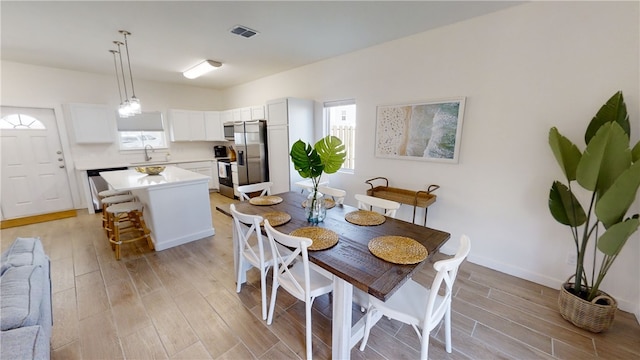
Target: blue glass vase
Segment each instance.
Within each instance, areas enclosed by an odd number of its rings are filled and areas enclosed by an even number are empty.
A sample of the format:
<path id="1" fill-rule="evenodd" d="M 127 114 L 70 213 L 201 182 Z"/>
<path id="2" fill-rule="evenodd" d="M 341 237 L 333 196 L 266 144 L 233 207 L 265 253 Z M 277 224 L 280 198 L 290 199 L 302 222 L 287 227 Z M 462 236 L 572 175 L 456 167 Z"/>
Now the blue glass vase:
<path id="1" fill-rule="evenodd" d="M 324 196 L 323 194 L 317 191 L 312 191 L 307 198 L 307 203 L 305 209 L 305 214 L 307 219 L 309 223 L 316 224 L 324 220 L 326 216 L 326 206 Z"/>

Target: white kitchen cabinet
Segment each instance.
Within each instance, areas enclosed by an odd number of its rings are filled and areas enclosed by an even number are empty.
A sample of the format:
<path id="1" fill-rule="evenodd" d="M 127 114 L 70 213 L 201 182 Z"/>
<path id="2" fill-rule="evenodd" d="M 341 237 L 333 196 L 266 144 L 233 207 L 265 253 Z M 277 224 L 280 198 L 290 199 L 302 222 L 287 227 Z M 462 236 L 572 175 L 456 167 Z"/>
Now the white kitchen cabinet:
<path id="1" fill-rule="evenodd" d="M 232 114 L 232 121 L 236 122 L 239 121 L 245 121 L 249 119 L 251 117 L 247 118 L 245 116 L 245 119 L 242 118 L 242 109 L 240 108 L 236 108 L 238 109 L 233 109 L 231 110 Z"/>
<path id="2" fill-rule="evenodd" d="M 266 119 L 264 106 L 253 106 L 249 107 L 246 107 L 229 110 L 230 115 L 226 115 L 225 121 L 241 121 L 262 120 Z"/>
<path id="3" fill-rule="evenodd" d="M 170 109 L 168 112 L 171 125 L 171 141 L 202 141 L 206 140 L 205 116 L 203 111 Z"/>
<path id="4" fill-rule="evenodd" d="M 248 108 L 241 108 L 240 110 L 241 116 L 241 120 L 244 121 L 248 121 L 252 120 L 252 117 L 251 108 L 246 107 Z"/>
<path id="5" fill-rule="evenodd" d="M 253 106 L 251 107 L 250 108 L 251 116 L 251 120 L 261 120 L 266 119 L 264 106 Z"/>
<path id="6" fill-rule="evenodd" d="M 233 111 L 231 110 L 220 111 L 220 119 L 222 123 L 223 124 L 227 122 L 233 122 Z"/>
<path id="7" fill-rule="evenodd" d="M 217 176 L 217 171 L 214 170 L 215 161 L 199 161 L 201 162 L 196 162 L 180 163 L 176 164 L 178 167 L 198 173 L 210 177 L 209 181 L 208 186 L 210 190 L 219 189 L 219 184 Z"/>
<path id="8" fill-rule="evenodd" d="M 266 106 L 267 110 L 267 122 L 268 126 L 284 125 L 284 126 L 288 125 L 288 110 L 287 99 L 279 99 L 268 102 Z"/>
<path id="9" fill-rule="evenodd" d="M 234 193 L 235 196 L 239 198 L 240 197 L 240 193 L 238 191 L 239 182 L 238 171 L 237 163 L 235 162 L 231 162 L 232 178 Z"/>
<path id="10" fill-rule="evenodd" d="M 223 124 L 221 120 L 221 116 L 220 112 L 216 111 L 208 111 L 204 112 L 206 140 L 211 141 L 225 141 L 223 130 Z"/>
<path id="11" fill-rule="evenodd" d="M 115 110 L 106 105 L 94 104 L 83 104 L 75 103 L 68 104 L 68 108 L 72 126 L 75 143 L 112 143 L 115 138 L 116 129 L 115 114 Z"/>
<path id="12" fill-rule="evenodd" d="M 290 149 L 294 142 L 300 139 L 308 143 L 313 143 L 313 124 L 314 104 L 312 100 L 289 98 L 268 101 L 266 108 L 267 112 L 267 132 L 269 148 L 268 154 L 269 158 L 269 171 L 270 181 L 274 183 L 270 192 L 275 193 L 290 191 L 294 183 L 303 179 L 294 168 L 289 156 Z"/>

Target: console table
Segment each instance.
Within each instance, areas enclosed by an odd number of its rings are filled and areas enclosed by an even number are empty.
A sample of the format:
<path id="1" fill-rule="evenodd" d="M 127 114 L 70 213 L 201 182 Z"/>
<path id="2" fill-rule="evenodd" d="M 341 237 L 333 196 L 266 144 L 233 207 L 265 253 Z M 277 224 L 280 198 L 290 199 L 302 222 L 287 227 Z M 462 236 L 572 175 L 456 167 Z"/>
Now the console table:
<path id="1" fill-rule="evenodd" d="M 441 186 L 433 184 L 429 185 L 426 191 L 422 190 L 415 191 L 398 188 L 390 187 L 388 179 L 383 177 L 377 177 L 364 181 L 372 187 L 367 190 L 367 195 L 385 199 L 413 206 L 413 223 L 415 223 L 416 209 L 418 207 L 424 208 L 425 212 L 423 226 L 426 226 L 427 214 L 428 207 L 436 201 L 436 195 L 431 193 L 436 190 Z M 382 184 L 383 181 L 385 185 L 375 185 L 373 183 Z"/>

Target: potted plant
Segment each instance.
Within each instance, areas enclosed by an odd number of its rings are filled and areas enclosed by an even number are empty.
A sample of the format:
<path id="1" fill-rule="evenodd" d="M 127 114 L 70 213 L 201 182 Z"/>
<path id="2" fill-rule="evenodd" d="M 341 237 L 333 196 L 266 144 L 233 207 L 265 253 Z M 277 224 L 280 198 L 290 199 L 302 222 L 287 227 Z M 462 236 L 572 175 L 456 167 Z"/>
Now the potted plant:
<path id="1" fill-rule="evenodd" d="M 622 93 L 617 91 L 600 109 L 587 127 L 585 135 L 586 148 L 583 153 L 554 127 L 549 131 L 549 145 L 566 178 L 566 184 L 554 180 L 549 193 L 549 208 L 552 215 L 558 222 L 569 227 L 574 240 L 577 257 L 575 272 L 562 286 L 559 297 L 560 314 L 579 327 L 595 332 L 606 330 L 611 325 L 617 306 L 616 301 L 598 288 L 626 242 L 639 226 L 638 213 L 627 217 L 627 212 L 634 201 L 640 182 L 640 142 L 630 149 L 630 123 Z M 583 207 L 578 199 L 587 199 L 588 208 Z M 587 247 L 591 241 L 593 248 Z"/>
<path id="2" fill-rule="evenodd" d="M 323 221 L 326 213 L 323 195 L 317 191 L 320 179 L 323 173 L 329 174 L 337 172 L 341 168 L 346 156 L 346 152 L 345 147 L 340 139 L 334 136 L 326 136 L 318 141 L 313 147 L 301 140 L 296 141 L 292 146 L 290 154 L 295 170 L 304 178 L 309 178 L 312 180 L 313 188 L 310 194 L 305 208 L 308 222 L 317 223 Z"/>

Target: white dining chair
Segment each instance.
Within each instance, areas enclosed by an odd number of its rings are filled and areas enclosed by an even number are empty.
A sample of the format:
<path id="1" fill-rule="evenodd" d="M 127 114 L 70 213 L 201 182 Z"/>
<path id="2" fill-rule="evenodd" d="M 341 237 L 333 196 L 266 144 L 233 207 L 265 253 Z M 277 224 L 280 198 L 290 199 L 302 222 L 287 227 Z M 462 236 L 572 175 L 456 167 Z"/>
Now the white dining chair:
<path id="1" fill-rule="evenodd" d="M 305 302 L 306 331 L 306 359 L 312 359 L 312 318 L 311 311 L 313 302 L 316 297 L 332 292 L 333 285 L 332 280 L 324 276 L 320 273 L 310 268 L 307 249 L 312 243 L 312 239 L 293 236 L 279 232 L 269 224 L 268 220 L 264 220 L 264 227 L 268 236 L 273 256 L 278 265 L 274 268 L 272 290 L 267 325 L 271 324 L 273 319 L 277 290 L 281 287 L 298 299 Z M 283 253 L 279 244 L 293 250 L 289 253 Z"/>
<path id="2" fill-rule="evenodd" d="M 241 213 L 237 211 L 234 204 L 230 204 L 230 208 L 232 215 L 238 243 L 237 254 L 238 261 L 237 286 L 236 290 L 239 294 L 241 290 L 241 272 L 246 271 L 244 262 L 246 261 L 256 268 L 260 270 L 262 309 L 262 314 L 263 320 L 267 320 L 267 298 L 266 277 L 269 267 L 273 266 L 273 260 L 272 253 L 269 249 L 267 240 L 263 238 L 260 228 L 260 224 L 264 219 L 260 216 Z"/>
<path id="3" fill-rule="evenodd" d="M 262 182 L 258 183 L 238 186 L 237 190 L 240 194 L 240 200 L 245 201 L 250 199 L 249 194 L 256 192 L 261 192 L 259 196 L 271 195 L 271 188 L 273 184 L 272 182 Z"/>
<path id="4" fill-rule="evenodd" d="M 312 179 L 304 179 L 294 183 L 297 187 L 301 188 L 301 192 L 302 194 L 306 190 L 310 192 L 313 190 L 313 183 Z M 319 186 L 327 186 L 329 183 L 328 177 L 326 173 L 322 173 L 318 182 Z"/>
<path id="5" fill-rule="evenodd" d="M 421 359 L 427 359 L 430 333 L 444 318 L 446 351 L 451 354 L 451 304 L 452 290 L 459 267 L 470 251 L 470 239 L 464 234 L 458 249 L 455 255 L 451 258 L 435 262 L 433 266 L 437 273 L 429 290 L 411 279 L 404 284 L 385 302 L 369 295 L 369 304 L 366 317 L 364 336 L 360 346 L 362 352 L 365 348 L 373 322 L 373 316 L 377 311 L 383 316 L 400 321 L 413 327 L 421 341 Z M 439 294 L 442 286 L 444 288 L 443 295 Z"/>
<path id="6" fill-rule="evenodd" d="M 358 202 L 358 209 L 369 210 L 370 207 L 377 208 L 384 210 L 384 215 L 390 217 L 395 218 L 396 212 L 400 207 L 400 203 L 393 201 L 384 199 L 362 194 L 356 194 L 355 198 Z"/>
<path id="7" fill-rule="evenodd" d="M 318 186 L 318 191 L 326 196 L 328 195 L 332 197 L 335 202 L 335 203 L 340 205 L 344 203 L 344 199 L 346 196 L 346 191 L 341 189 L 333 188 L 326 186 Z"/>

